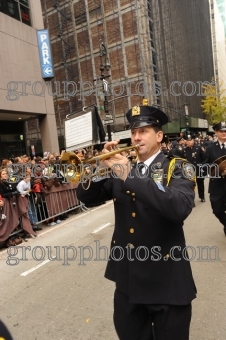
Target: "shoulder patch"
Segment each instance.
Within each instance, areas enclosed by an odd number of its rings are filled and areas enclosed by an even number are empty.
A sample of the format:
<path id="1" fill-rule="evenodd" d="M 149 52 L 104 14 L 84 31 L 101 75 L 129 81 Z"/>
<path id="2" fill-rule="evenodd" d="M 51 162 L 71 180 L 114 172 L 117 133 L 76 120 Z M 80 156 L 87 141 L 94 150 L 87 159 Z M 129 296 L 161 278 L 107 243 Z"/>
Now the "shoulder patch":
<path id="1" fill-rule="evenodd" d="M 195 182 L 196 180 L 196 173 L 195 168 L 191 163 L 185 162 L 183 163 L 182 164 L 182 168 L 184 176 L 188 179 Z"/>

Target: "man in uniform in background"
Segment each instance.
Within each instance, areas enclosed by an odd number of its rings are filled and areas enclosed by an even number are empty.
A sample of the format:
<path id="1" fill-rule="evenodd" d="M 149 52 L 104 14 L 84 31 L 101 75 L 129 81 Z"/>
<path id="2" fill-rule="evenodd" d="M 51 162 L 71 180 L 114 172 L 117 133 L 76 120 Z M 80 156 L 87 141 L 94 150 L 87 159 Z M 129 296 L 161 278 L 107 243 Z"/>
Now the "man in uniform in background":
<path id="1" fill-rule="evenodd" d="M 114 323 L 116 331 L 120 340 L 152 340 L 152 325 L 153 323 L 156 339 L 173 340 L 189 340 L 189 329 L 191 317 L 191 302 L 196 296 L 196 291 L 192 275 L 190 264 L 183 255 L 183 250 L 186 246 L 183 229 L 183 223 L 192 210 L 194 199 L 194 174 L 189 163 L 185 161 L 167 157 L 160 150 L 163 135 L 162 126 L 168 122 L 168 118 L 164 112 L 152 106 L 135 106 L 127 112 L 126 117 L 130 124 L 132 145 L 139 145 L 138 152 L 138 160 L 132 169 L 127 158 L 119 153 L 111 156 L 103 163 L 113 171 L 111 177 L 98 181 L 92 181 L 89 189 L 85 191 L 81 184 L 77 188 L 77 198 L 86 204 L 113 199 L 115 212 L 115 228 L 112 238 L 110 255 L 105 274 L 106 278 L 115 282 L 116 286 L 114 297 Z M 115 148 L 119 141 L 113 141 L 105 144 L 103 153 L 108 153 Z"/>
<path id="2" fill-rule="evenodd" d="M 201 202 L 205 202 L 205 196 L 204 179 L 204 174 L 202 170 L 202 166 L 198 166 L 203 164 L 204 158 L 205 153 L 203 148 L 199 145 L 194 143 L 194 138 L 192 138 L 189 134 L 186 138 L 186 146 L 184 150 L 184 158 L 188 160 L 188 162 L 194 165 L 195 166 L 196 174 L 196 179 L 199 198 L 200 198 Z"/>
<path id="3" fill-rule="evenodd" d="M 177 137 L 177 139 L 172 141 L 172 147 L 169 151 L 168 155 L 171 157 L 172 156 L 176 157 L 183 158 L 184 156 L 185 141 L 184 137 Z"/>
<path id="4" fill-rule="evenodd" d="M 183 136 L 179 136 L 181 137 L 177 137 L 177 140 L 178 144 L 182 146 L 183 147 L 185 147 L 186 143 L 185 137 Z"/>
<path id="5" fill-rule="evenodd" d="M 209 188 L 210 200 L 213 212 L 213 213 L 219 220 L 222 223 L 225 236 L 226 236 L 226 178 L 224 173 L 217 172 L 219 173 L 214 173 L 210 174 Z M 202 164 L 210 164 L 215 163 L 216 160 L 223 156 L 226 156 L 226 122 L 221 122 L 213 125 L 213 130 L 214 130 L 218 140 L 214 142 L 207 146 L 204 159 Z"/>

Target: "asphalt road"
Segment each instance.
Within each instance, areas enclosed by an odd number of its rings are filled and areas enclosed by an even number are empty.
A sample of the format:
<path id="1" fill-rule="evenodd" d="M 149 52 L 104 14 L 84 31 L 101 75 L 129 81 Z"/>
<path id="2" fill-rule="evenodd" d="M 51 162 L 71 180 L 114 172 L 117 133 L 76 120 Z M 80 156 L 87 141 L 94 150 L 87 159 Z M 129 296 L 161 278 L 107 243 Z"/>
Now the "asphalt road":
<path id="1" fill-rule="evenodd" d="M 20 245 L 24 248 L 18 249 L 18 254 L 5 250 L 0 252 L 0 269 L 1 273 L 0 286 L 0 317 L 6 324 L 14 336 L 14 340 L 106 340 L 118 340 L 112 322 L 114 284 L 104 278 L 104 274 L 114 222 L 113 204 L 110 202 L 87 212 L 71 215 L 69 219 L 54 227 L 47 227 L 39 233 L 38 237 Z M 190 340 L 226 340 L 225 310 L 226 306 L 226 240 L 221 225 L 212 214 L 208 196 L 206 202 L 202 203 L 196 197 L 196 205 L 191 214 L 185 222 L 184 228 L 190 255 L 195 256 L 191 263 L 194 277 L 198 291 L 197 299 L 193 300 L 193 313 Z M 204 248 L 205 246 L 214 247 L 208 256 Z"/>

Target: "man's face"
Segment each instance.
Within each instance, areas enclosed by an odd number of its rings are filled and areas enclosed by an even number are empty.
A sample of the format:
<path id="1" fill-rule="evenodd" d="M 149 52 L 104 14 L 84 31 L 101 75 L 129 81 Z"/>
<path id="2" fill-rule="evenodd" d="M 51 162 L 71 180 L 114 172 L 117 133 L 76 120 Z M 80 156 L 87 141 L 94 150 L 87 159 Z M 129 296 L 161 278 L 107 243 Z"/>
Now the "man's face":
<path id="1" fill-rule="evenodd" d="M 140 161 L 144 161 L 146 160 L 154 154 L 160 149 L 160 144 L 159 144 L 162 140 L 163 136 L 163 132 L 158 130 L 157 134 L 151 126 L 146 126 L 144 127 L 133 129 L 131 131 L 131 140 L 133 145 L 135 145 L 139 144 L 138 155 L 139 153 L 139 159 Z"/>
<path id="2" fill-rule="evenodd" d="M 22 160 L 22 162 L 26 164 L 27 162 L 28 164 L 28 157 L 23 157 Z"/>
<path id="3" fill-rule="evenodd" d="M 226 131 L 220 130 L 219 131 L 215 131 L 215 135 L 216 134 L 219 141 L 223 143 L 225 143 L 226 141 Z"/>
<path id="4" fill-rule="evenodd" d="M 194 144 L 194 140 L 188 140 L 186 143 L 187 148 L 188 147 L 192 147 Z"/>

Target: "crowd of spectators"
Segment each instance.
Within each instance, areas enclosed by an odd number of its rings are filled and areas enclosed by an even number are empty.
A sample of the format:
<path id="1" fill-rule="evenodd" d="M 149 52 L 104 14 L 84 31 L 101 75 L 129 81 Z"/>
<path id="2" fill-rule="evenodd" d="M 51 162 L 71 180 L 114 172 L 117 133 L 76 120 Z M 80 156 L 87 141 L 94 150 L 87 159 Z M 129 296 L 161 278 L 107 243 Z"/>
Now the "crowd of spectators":
<path id="1" fill-rule="evenodd" d="M 27 232 L 36 236 L 37 231 L 42 230 L 39 221 L 44 218 L 39 216 L 37 206 L 41 202 L 45 201 L 45 193 L 54 185 L 55 187 L 59 186 L 63 178 L 57 166 L 56 165 L 61 163 L 61 159 L 64 158 L 65 149 L 60 154 L 44 152 L 43 156 L 30 157 L 25 155 L 15 157 L 13 156 L 8 159 L 2 159 L 0 165 L 0 241 L 1 239 L 1 225 L 6 217 L 4 213 L 4 206 L 7 200 L 12 206 L 19 205 L 23 211 L 23 221 L 27 226 Z M 165 155 L 169 155 L 174 152 L 176 148 L 185 147 L 186 141 L 182 136 L 166 143 L 162 141 L 161 148 Z M 91 148 L 84 148 L 73 151 L 83 163 L 90 159 L 99 155 L 101 151 Z M 47 226 L 53 226 L 60 223 L 69 216 L 65 211 L 60 215 L 45 220 L 44 223 Z M 195 144 L 205 148 L 211 143 L 215 141 L 215 137 L 209 136 L 203 137 L 195 136 Z M 128 157 L 132 162 L 136 162 L 136 151 L 128 151 Z M 21 224 L 21 214 L 18 224 Z M 28 220 L 30 225 L 26 224 Z M 11 241 L 9 245 L 13 245 Z M 24 206 L 27 209 L 24 211 Z"/>
<path id="2" fill-rule="evenodd" d="M 3 219 L 8 219 L 7 224 L 11 231 L 23 228 L 25 219 L 28 226 L 26 231 L 23 230 L 26 235 L 30 234 L 36 236 L 38 231 L 43 230 L 39 223 L 43 216 L 40 216 L 40 211 L 45 209 L 45 194 L 53 185 L 56 187 L 60 185 L 62 177 L 56 171 L 56 164 L 60 163 L 61 154 L 55 153 L 51 154 L 46 152 L 42 157 L 38 156 L 32 158 L 26 155 L 24 155 L 17 157 L 10 157 L 10 159 L 2 159 L 0 167 L 0 240 L 4 240 L 4 235 L 8 235 L 2 227 L 7 223 Z M 58 216 L 48 219 L 43 222 L 46 226 L 54 226 L 69 217 L 66 211 Z M 8 211 L 8 217 L 4 212 L 8 205 L 11 207 L 23 207 L 23 222 L 20 214 L 17 209 L 12 210 L 15 220 L 12 226 L 11 219 L 11 211 Z M 18 244 L 20 240 L 17 236 L 10 237 L 3 241 L 9 246 Z M 42 209 L 37 207 L 42 203 Z M 16 216 L 15 211 L 16 211 L 18 216 Z M 19 224 L 16 227 L 15 223 Z M 48 215 L 46 211 L 46 216 Z"/>

